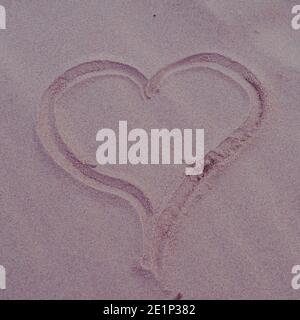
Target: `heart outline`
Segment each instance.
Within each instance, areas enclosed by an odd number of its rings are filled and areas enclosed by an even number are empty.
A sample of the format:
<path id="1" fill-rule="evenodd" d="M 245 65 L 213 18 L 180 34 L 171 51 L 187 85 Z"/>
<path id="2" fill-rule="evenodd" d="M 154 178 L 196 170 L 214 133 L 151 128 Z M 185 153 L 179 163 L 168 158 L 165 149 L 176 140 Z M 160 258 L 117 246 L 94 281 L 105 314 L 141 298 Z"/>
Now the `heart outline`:
<path id="1" fill-rule="evenodd" d="M 117 195 L 126 200 L 136 209 L 139 214 L 143 231 L 143 256 L 141 262 L 144 269 L 155 271 L 157 278 L 161 264 L 163 248 L 170 237 L 170 233 L 172 229 L 172 219 L 176 220 L 178 213 L 183 207 L 188 199 L 200 183 L 216 169 L 236 156 L 238 152 L 259 128 L 267 110 L 268 100 L 266 92 L 255 75 L 243 65 L 218 53 L 200 53 L 180 60 L 160 69 L 148 80 L 140 71 L 133 67 L 122 63 L 106 60 L 98 60 L 82 63 L 66 71 L 53 82 L 44 93 L 37 114 L 36 130 L 42 145 L 53 160 L 76 179 L 96 190 Z M 155 218 L 155 227 L 147 230 L 146 226 L 154 214 L 153 207 L 150 200 L 141 189 L 126 181 L 96 172 L 91 165 L 80 159 L 69 149 L 55 126 L 55 101 L 69 88 L 86 77 L 93 75 L 109 75 L 113 72 L 126 77 L 135 82 L 140 89 L 140 93 L 143 99 L 149 99 L 159 91 L 160 85 L 166 77 L 179 68 L 202 66 L 207 63 L 218 65 L 237 74 L 247 82 L 255 91 L 259 102 L 252 117 L 248 117 L 241 126 L 232 132 L 228 137 L 221 141 L 217 147 L 205 155 L 204 172 L 198 177 L 189 176 L 185 177 L 177 190 L 173 193 L 168 202 L 170 205 Z"/>

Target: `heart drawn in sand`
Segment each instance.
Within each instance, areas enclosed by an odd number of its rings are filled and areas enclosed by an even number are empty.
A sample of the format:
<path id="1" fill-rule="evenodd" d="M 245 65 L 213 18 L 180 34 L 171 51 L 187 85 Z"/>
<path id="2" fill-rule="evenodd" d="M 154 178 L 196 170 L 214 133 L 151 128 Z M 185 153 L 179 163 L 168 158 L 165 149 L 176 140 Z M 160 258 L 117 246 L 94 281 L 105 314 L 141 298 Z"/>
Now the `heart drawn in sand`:
<path id="1" fill-rule="evenodd" d="M 252 72 L 239 63 L 219 54 L 213 53 L 203 53 L 188 57 L 163 68 L 149 79 L 133 67 L 117 62 L 102 60 L 83 63 L 66 71 L 51 84 L 44 94 L 38 112 L 36 128 L 40 141 L 54 161 L 74 177 L 83 183 L 99 191 L 115 194 L 129 201 L 139 213 L 144 233 L 144 255 L 142 263 L 145 269 L 158 272 L 165 244 L 172 238 L 173 225 L 189 197 L 206 179 L 212 173 L 235 157 L 238 151 L 246 144 L 253 134 L 260 126 L 266 110 L 267 96 L 260 82 Z M 138 168 L 129 164 L 113 167 L 97 166 L 89 151 L 95 156 L 96 149 L 95 138 L 97 130 L 104 128 L 112 128 L 117 125 L 119 120 L 127 120 L 132 127 L 145 128 L 202 128 L 206 129 L 205 117 L 200 114 L 215 107 L 215 96 L 229 108 L 235 97 L 232 91 L 241 92 L 240 96 L 246 96 L 249 109 L 242 117 L 236 117 L 241 123 L 234 124 L 231 133 L 227 131 L 226 123 L 231 120 L 235 122 L 236 109 L 221 111 L 225 114 L 220 119 L 225 121 L 225 127 L 216 138 L 219 142 L 213 141 L 211 150 L 206 153 L 203 173 L 199 176 L 185 176 L 183 166 L 147 165 Z M 202 103 L 212 103 L 211 108 L 198 111 L 199 104 L 198 99 L 205 96 L 212 86 L 218 86 L 210 97 L 206 96 Z M 85 115 L 89 106 L 93 115 L 89 121 Z M 90 130 L 90 137 L 84 130 L 80 127 L 83 122 Z M 206 86 L 196 77 L 205 75 Z M 73 106 L 77 111 L 77 125 L 73 126 L 76 116 L 76 112 L 72 112 Z M 177 84 L 176 80 L 185 81 L 185 87 Z M 92 126 L 93 118 L 97 124 L 98 128 Z M 185 78 L 193 79 L 191 83 L 186 83 Z M 191 92 L 183 92 L 190 88 L 197 89 Z M 87 147 L 89 141 L 94 142 L 93 146 Z M 219 112 L 214 110 L 212 117 Z"/>

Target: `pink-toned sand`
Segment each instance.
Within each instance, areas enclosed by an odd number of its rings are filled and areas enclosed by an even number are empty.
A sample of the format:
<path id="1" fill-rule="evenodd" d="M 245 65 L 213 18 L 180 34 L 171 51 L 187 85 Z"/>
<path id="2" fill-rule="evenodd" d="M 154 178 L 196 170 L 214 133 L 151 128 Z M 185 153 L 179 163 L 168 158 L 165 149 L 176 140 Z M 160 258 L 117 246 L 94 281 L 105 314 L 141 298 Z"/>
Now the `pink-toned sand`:
<path id="1" fill-rule="evenodd" d="M 7 269 L 7 289 L 0 292 L 0 299 L 169 299 L 181 295 L 183 299 L 262 299 L 297 299 L 300 293 L 291 288 L 292 266 L 300 263 L 299 139 L 300 33 L 291 29 L 291 4 L 287 1 L 127 1 L 94 0 L 82 2 L 43 0 L 14 2 L 2 1 L 8 14 L 7 31 L 0 30 L 0 135 L 1 139 L 0 196 L 0 264 Z M 116 129 L 120 120 L 127 120 L 130 128 L 205 128 L 206 165 L 204 175 L 198 179 L 184 177 L 184 166 L 147 165 L 143 166 L 120 165 L 95 168 L 96 132 L 103 127 Z"/>

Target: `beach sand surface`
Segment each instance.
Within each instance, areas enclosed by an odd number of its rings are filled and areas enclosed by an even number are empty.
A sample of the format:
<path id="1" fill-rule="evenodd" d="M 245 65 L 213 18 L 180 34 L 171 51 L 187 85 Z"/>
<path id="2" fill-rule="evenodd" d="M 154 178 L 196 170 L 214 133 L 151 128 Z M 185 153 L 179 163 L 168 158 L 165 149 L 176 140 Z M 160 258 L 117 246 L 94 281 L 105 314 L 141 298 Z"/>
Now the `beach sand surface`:
<path id="1" fill-rule="evenodd" d="M 111 1 L 105 0 L 75 1 L 47 0 L 17 1 L 2 0 L 7 12 L 7 30 L 0 30 L 0 135 L 1 139 L 0 196 L 0 262 L 7 270 L 7 290 L 0 290 L 0 299 L 169 299 L 181 294 L 183 299 L 298 299 L 299 293 L 291 288 L 292 266 L 300 263 L 299 232 L 300 228 L 299 141 L 300 33 L 290 28 L 292 1 L 250 1 L 230 0 L 221 2 L 213 0 L 193 1 Z M 214 170 L 213 174 L 195 187 L 181 208 L 165 215 L 171 225 L 171 237 L 161 246 L 158 230 L 160 215 L 168 205 L 180 202 L 181 184 L 184 178 L 184 166 L 121 166 L 94 169 L 99 172 L 116 177 L 137 186 L 139 199 L 148 199 L 153 207 L 147 214 L 140 209 L 131 189 L 121 188 L 123 192 L 98 191 L 56 161 L 57 152 L 46 152 L 37 134 L 37 115 L 43 94 L 51 84 L 68 69 L 93 60 L 111 60 L 138 70 L 133 77 L 140 77 L 137 84 L 120 71 L 113 75 L 83 79 L 66 91 L 57 101 L 56 124 L 65 142 L 76 155 L 88 163 L 94 163 L 97 144 L 95 140 L 97 130 L 106 127 L 117 130 L 118 120 L 127 120 L 130 128 L 205 128 L 205 152 L 211 151 L 245 121 L 250 110 L 260 103 L 257 95 L 242 78 L 233 79 L 225 67 L 205 65 L 172 72 L 161 84 L 160 91 L 147 99 L 141 97 L 139 87 L 168 65 L 184 58 L 201 53 L 216 53 L 238 62 L 256 76 L 268 98 L 263 120 L 247 144 L 225 165 Z M 143 271 L 139 263 L 141 256 L 150 249 L 159 256 L 159 267 Z"/>

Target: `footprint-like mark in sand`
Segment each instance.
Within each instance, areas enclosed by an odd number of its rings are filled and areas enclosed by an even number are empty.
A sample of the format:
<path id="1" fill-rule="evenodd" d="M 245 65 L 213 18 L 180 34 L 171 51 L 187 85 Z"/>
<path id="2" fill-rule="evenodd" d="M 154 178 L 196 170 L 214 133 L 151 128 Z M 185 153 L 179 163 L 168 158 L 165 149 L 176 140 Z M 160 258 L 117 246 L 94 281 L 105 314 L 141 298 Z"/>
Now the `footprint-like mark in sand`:
<path id="1" fill-rule="evenodd" d="M 171 253 L 176 237 L 176 231 L 178 219 L 186 203 L 195 190 L 199 191 L 209 176 L 218 171 L 233 160 L 241 148 L 246 146 L 252 136 L 260 127 L 267 108 L 267 95 L 260 82 L 254 74 L 241 64 L 222 55 L 214 53 L 203 53 L 188 57 L 167 66 L 158 71 L 151 79 L 147 79 L 141 72 L 131 66 L 116 62 L 100 60 L 83 63 L 68 70 L 55 80 L 45 92 L 38 110 L 36 129 L 40 140 L 45 149 L 55 162 L 75 178 L 84 184 L 99 191 L 115 194 L 129 201 L 138 212 L 143 230 L 143 254 L 140 263 L 142 269 L 141 273 L 148 272 L 154 275 L 157 280 L 163 283 L 162 272 L 164 258 Z M 55 109 L 56 101 L 68 90 L 75 85 L 91 77 L 105 77 L 115 75 L 127 78 L 138 86 L 142 99 L 147 100 L 159 93 L 165 79 L 176 72 L 194 69 L 205 66 L 217 70 L 233 80 L 248 92 L 250 87 L 255 93 L 257 103 L 253 104 L 246 120 L 214 149 L 206 154 L 204 170 L 201 176 L 182 176 L 182 181 L 170 194 L 162 209 L 156 211 L 151 200 L 141 187 L 136 185 L 128 179 L 111 176 L 104 172 L 95 171 L 95 166 L 79 156 L 70 148 L 62 136 L 56 122 Z"/>

